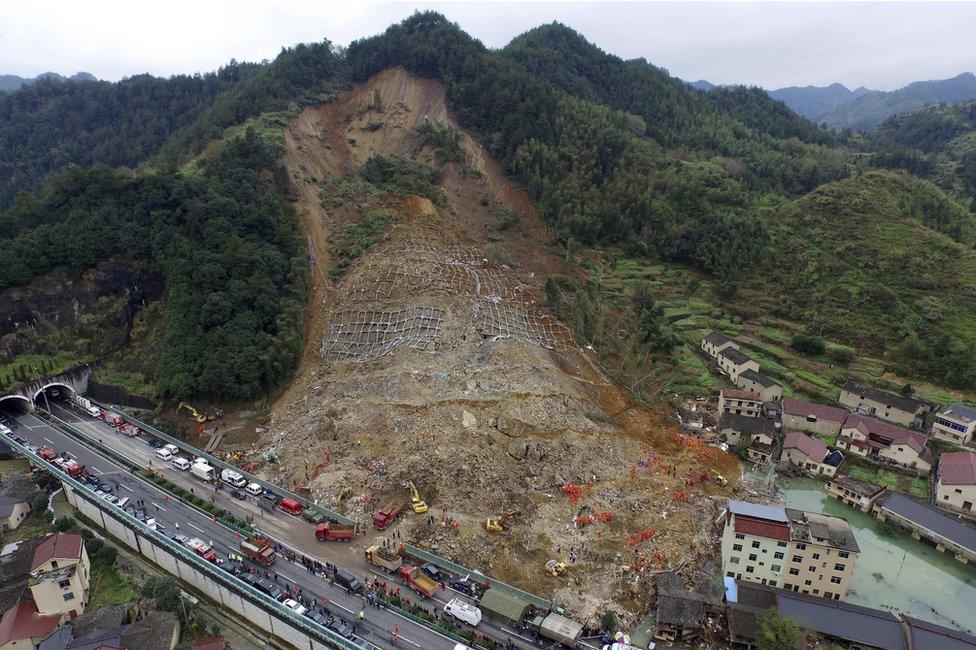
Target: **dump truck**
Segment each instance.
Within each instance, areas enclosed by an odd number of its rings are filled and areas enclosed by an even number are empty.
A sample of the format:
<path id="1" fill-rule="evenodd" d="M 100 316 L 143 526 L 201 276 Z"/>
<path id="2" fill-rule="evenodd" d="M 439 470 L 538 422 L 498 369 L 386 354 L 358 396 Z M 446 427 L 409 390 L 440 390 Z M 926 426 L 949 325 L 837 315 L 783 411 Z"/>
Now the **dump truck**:
<path id="1" fill-rule="evenodd" d="M 328 541 L 347 542 L 351 540 L 355 537 L 355 527 L 352 525 L 344 525 L 329 521 L 316 525 L 316 539 L 320 541 Z"/>
<path id="2" fill-rule="evenodd" d="M 417 567 L 409 564 L 403 564 L 400 568 L 400 576 L 408 585 L 412 589 L 424 597 L 429 598 L 436 594 L 440 589 L 440 585 L 430 578 Z"/>
<path id="3" fill-rule="evenodd" d="M 388 572 L 393 573 L 399 570 L 403 563 L 401 549 L 391 550 L 378 545 L 369 546 L 365 551 L 365 556 L 370 563 L 383 569 Z"/>
<path id="4" fill-rule="evenodd" d="M 278 558 L 268 537 L 261 536 L 253 536 L 243 540 L 240 544 L 240 548 L 245 555 L 254 561 L 266 567 L 271 566 Z"/>
<path id="5" fill-rule="evenodd" d="M 402 502 L 393 500 L 389 502 L 381 508 L 374 514 L 373 521 L 374 527 L 378 530 L 384 530 L 402 513 L 406 505 Z"/>
<path id="6" fill-rule="evenodd" d="M 558 643 L 567 648 L 576 648 L 582 633 L 583 625 L 554 612 L 544 617 L 540 615 L 533 620 L 532 627 L 539 636 Z"/>
<path id="7" fill-rule="evenodd" d="M 212 466 L 205 462 L 201 461 L 195 461 L 190 469 L 191 474 L 196 478 L 208 482 L 212 482 L 216 477 L 216 471 Z"/>

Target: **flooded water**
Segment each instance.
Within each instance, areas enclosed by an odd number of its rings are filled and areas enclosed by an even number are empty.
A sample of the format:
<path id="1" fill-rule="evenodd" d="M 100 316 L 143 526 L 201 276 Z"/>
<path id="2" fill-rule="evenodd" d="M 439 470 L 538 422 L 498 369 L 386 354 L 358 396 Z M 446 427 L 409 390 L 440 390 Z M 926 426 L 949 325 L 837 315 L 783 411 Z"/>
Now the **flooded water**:
<path id="1" fill-rule="evenodd" d="M 891 534 L 874 518 L 830 498 L 821 484 L 814 480 L 794 480 L 785 481 L 781 488 L 787 506 L 845 517 L 850 522 L 861 550 L 856 566 L 847 602 L 901 613 L 976 634 L 976 565 L 965 565 L 902 532 Z"/>

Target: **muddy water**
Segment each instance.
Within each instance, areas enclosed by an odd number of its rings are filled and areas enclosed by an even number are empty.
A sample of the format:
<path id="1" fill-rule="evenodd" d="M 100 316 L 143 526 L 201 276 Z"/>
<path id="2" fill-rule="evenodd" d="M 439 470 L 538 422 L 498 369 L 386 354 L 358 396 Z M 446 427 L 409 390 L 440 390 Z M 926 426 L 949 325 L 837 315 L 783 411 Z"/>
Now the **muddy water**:
<path id="1" fill-rule="evenodd" d="M 850 522 L 861 550 L 848 597 L 848 602 L 905 614 L 976 634 L 976 566 L 966 566 L 901 532 L 889 534 L 876 519 L 830 498 L 821 484 L 811 480 L 791 480 L 780 486 L 787 506 L 845 517 Z"/>

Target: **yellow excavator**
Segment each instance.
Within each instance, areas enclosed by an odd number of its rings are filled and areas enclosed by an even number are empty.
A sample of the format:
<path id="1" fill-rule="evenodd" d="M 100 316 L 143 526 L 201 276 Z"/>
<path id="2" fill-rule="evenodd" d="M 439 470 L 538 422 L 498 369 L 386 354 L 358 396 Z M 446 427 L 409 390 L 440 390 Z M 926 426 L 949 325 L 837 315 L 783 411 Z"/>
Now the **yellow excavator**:
<path id="1" fill-rule="evenodd" d="M 485 520 L 485 529 L 489 532 L 499 533 L 504 532 L 506 523 L 510 519 L 518 515 L 519 511 L 511 511 L 499 517 L 490 517 Z"/>
<path id="2" fill-rule="evenodd" d="M 178 405 L 178 411 L 185 410 L 189 411 L 194 419 L 199 423 L 203 423 L 213 418 L 212 416 L 208 416 L 199 412 L 196 408 L 184 401 Z"/>
<path id="3" fill-rule="evenodd" d="M 567 567 L 565 563 L 563 562 L 551 559 L 545 563 L 545 568 L 552 576 L 557 577 L 564 573 Z"/>
<path id="4" fill-rule="evenodd" d="M 410 482 L 411 496 L 411 507 L 416 514 L 422 514 L 427 512 L 429 508 L 427 503 L 421 499 L 418 491 L 413 482 Z"/>

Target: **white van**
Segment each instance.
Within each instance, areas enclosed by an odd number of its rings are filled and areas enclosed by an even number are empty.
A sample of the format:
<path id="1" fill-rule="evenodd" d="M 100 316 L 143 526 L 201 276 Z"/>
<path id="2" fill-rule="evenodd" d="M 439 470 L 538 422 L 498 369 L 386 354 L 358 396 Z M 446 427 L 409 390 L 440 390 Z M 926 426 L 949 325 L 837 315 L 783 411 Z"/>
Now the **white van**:
<path id="1" fill-rule="evenodd" d="M 170 451 L 174 456 L 178 454 L 180 450 L 176 445 L 172 444 L 166 444 L 161 448 Z"/>
<path id="2" fill-rule="evenodd" d="M 89 415 L 95 418 L 100 418 L 101 414 L 101 409 L 96 406 L 89 406 L 85 409 Z"/>
<path id="3" fill-rule="evenodd" d="M 173 454 L 168 450 L 164 448 L 160 448 L 155 452 L 155 456 L 160 459 L 164 461 L 171 461 L 173 458 Z"/>
<path id="4" fill-rule="evenodd" d="M 235 487 L 244 487 L 247 483 L 243 476 L 239 473 L 229 469 L 222 469 L 220 475 L 222 481 Z"/>
<path id="5" fill-rule="evenodd" d="M 259 496 L 263 494 L 264 490 L 259 484 L 255 483 L 250 483 L 245 487 L 245 491 L 254 496 Z"/>
<path id="6" fill-rule="evenodd" d="M 172 466 L 176 469 L 183 471 L 189 470 L 191 465 L 187 459 L 180 457 L 173 459 Z"/>
<path id="7" fill-rule="evenodd" d="M 479 625 L 482 619 L 482 613 L 480 609 L 473 605 L 469 604 L 458 598 L 455 598 L 446 604 L 444 608 L 444 614 L 475 627 Z"/>
<path id="8" fill-rule="evenodd" d="M 129 503 L 130 499 L 129 497 L 124 497 L 120 499 L 114 504 L 118 507 L 123 508 Z"/>

